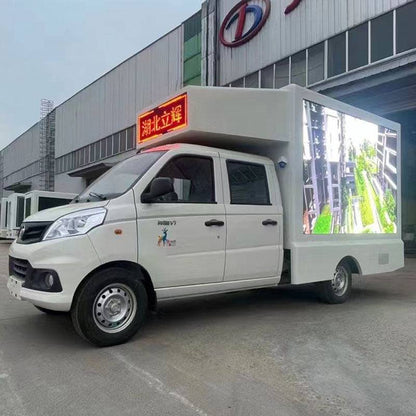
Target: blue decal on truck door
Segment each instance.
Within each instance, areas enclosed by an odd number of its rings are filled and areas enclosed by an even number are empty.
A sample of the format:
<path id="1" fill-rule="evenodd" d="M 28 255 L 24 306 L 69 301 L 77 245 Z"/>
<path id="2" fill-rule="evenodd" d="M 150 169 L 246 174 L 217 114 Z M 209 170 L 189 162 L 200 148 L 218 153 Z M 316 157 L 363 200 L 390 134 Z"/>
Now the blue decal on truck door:
<path id="1" fill-rule="evenodd" d="M 168 228 L 164 227 L 163 226 L 162 230 L 161 235 L 158 236 L 157 246 L 162 247 L 168 247 L 175 246 L 176 244 L 176 240 L 174 240 L 168 239 L 168 232 L 169 232 Z M 159 220 L 157 225 L 169 225 L 173 226 L 176 225 L 176 221 L 163 221 Z"/>

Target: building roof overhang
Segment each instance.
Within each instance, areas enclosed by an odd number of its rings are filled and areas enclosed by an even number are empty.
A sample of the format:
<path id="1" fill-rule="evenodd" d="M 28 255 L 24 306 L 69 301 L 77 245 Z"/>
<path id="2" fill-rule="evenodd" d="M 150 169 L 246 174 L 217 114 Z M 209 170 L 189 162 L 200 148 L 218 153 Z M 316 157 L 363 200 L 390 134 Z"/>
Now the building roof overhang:
<path id="1" fill-rule="evenodd" d="M 106 163 L 102 162 L 104 163 L 99 163 L 91 166 L 83 167 L 79 169 L 72 171 L 68 173 L 68 176 L 73 177 L 78 177 L 87 178 L 95 176 L 99 176 L 104 173 L 116 164 L 114 163 Z"/>

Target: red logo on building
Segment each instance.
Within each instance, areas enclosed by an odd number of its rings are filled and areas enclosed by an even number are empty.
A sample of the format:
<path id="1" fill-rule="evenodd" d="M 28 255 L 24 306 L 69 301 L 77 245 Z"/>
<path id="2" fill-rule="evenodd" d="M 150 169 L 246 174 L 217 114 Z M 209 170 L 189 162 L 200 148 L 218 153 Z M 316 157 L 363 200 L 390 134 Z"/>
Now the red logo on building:
<path id="1" fill-rule="evenodd" d="M 229 47 L 234 47 L 242 45 L 250 40 L 261 30 L 269 16 L 271 7 L 270 0 L 261 0 L 262 6 L 255 4 L 251 4 L 253 0 L 242 0 L 234 6 L 226 16 L 220 28 L 219 37 L 222 44 Z M 284 12 L 286 15 L 290 13 L 298 7 L 302 0 L 293 0 L 292 3 L 287 6 Z M 248 29 L 246 26 L 246 21 L 247 15 L 252 15 L 252 24 Z M 226 33 L 230 33 L 227 38 Z"/>
<path id="2" fill-rule="evenodd" d="M 137 139 L 139 143 L 156 138 L 172 131 L 187 127 L 187 95 L 186 93 L 172 99 L 149 111 L 138 116 L 137 121 Z"/>
<path id="3" fill-rule="evenodd" d="M 231 47 L 239 46 L 247 42 L 251 39 L 261 30 L 269 16 L 270 12 L 270 0 L 262 0 L 263 7 L 256 4 L 249 4 L 252 0 L 242 0 L 232 8 L 225 18 L 221 26 L 219 35 L 221 43 L 226 46 Z M 248 14 L 251 14 L 253 18 L 253 22 L 249 28 L 245 28 L 246 19 Z M 234 35 L 229 36 L 228 41 L 226 38 L 225 33 L 230 31 L 235 25 Z"/>

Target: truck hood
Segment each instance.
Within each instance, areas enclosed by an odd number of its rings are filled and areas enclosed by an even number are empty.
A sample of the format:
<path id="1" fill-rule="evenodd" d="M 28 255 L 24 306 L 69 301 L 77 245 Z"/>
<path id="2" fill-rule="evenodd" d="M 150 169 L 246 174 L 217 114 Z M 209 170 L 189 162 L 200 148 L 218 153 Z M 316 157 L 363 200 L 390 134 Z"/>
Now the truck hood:
<path id="1" fill-rule="evenodd" d="M 97 201 L 85 203 L 74 203 L 44 210 L 38 212 L 26 218 L 23 222 L 49 222 L 54 221 L 59 218 L 67 214 L 82 210 L 87 209 L 106 206 L 109 201 L 108 200 L 104 201 Z"/>

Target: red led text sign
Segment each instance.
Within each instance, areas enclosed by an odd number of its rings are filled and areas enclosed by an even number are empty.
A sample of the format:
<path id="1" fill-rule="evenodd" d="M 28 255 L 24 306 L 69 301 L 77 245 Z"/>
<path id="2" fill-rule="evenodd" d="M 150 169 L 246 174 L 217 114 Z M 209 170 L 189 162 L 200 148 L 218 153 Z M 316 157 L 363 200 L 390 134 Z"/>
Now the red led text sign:
<path id="1" fill-rule="evenodd" d="M 137 123 L 137 139 L 139 143 L 159 137 L 167 133 L 186 127 L 188 122 L 187 117 L 187 95 L 186 93 L 172 99 L 145 113 L 138 116 Z"/>

